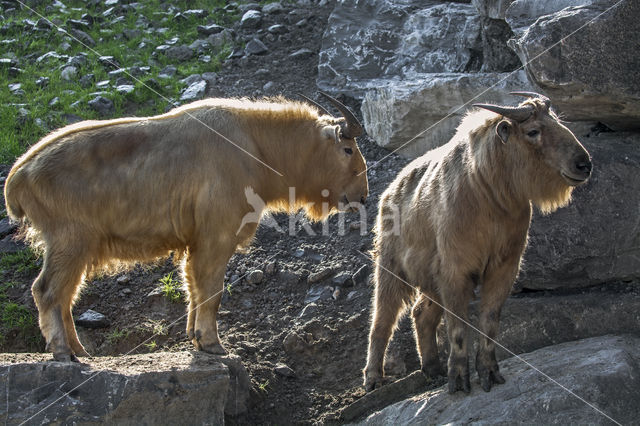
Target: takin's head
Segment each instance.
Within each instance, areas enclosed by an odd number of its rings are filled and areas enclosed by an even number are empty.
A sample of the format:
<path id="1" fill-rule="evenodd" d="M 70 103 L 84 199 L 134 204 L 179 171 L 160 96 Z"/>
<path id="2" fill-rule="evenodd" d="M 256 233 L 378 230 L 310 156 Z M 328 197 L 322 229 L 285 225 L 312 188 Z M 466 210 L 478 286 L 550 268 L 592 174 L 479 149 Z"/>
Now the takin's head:
<path id="1" fill-rule="evenodd" d="M 338 119 L 332 116 L 329 112 L 316 102 L 303 96 L 306 100 L 318 108 L 321 115 L 317 118 L 322 137 L 330 148 L 320 150 L 315 153 L 317 162 L 324 165 L 324 169 L 322 181 L 317 183 L 322 188 L 316 188 L 313 192 L 320 192 L 321 200 L 315 200 L 306 210 L 311 219 L 322 220 L 330 213 L 336 211 L 354 211 L 365 202 L 368 195 L 368 187 L 366 162 L 359 149 L 355 138 L 361 135 L 363 131 L 361 124 L 347 107 L 335 99 L 324 93 L 319 92 L 326 98 L 342 113 L 343 117 Z"/>
<path id="2" fill-rule="evenodd" d="M 514 92 L 515 95 L 525 96 L 529 98 L 516 107 L 481 104 L 474 105 L 498 113 L 501 117 L 494 122 L 495 139 L 506 146 L 510 155 L 507 158 L 517 172 L 519 182 L 514 182 L 543 213 L 549 213 L 565 205 L 570 201 L 572 190 L 587 181 L 591 174 L 592 166 L 590 155 L 569 129 L 561 123 L 556 115 L 550 108 L 550 100 L 542 95 L 529 92 Z"/>

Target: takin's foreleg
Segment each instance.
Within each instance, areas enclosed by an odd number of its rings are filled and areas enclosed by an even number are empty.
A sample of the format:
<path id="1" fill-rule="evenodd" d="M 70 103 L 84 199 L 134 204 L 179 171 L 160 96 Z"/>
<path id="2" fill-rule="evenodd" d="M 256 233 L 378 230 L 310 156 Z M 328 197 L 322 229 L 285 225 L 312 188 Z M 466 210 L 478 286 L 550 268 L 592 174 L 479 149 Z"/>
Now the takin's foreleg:
<path id="1" fill-rule="evenodd" d="M 47 238 L 42 271 L 34 282 L 32 289 L 33 297 L 39 312 L 39 325 L 47 345 L 47 350 L 53 353 L 54 359 L 61 361 L 77 361 L 76 356 L 88 356 L 77 335 L 71 312 L 73 301 L 80 284 L 87 265 L 86 259 L 87 249 L 74 241 L 67 236 L 60 241 L 53 238 Z"/>
<path id="2" fill-rule="evenodd" d="M 188 257 L 184 266 L 184 272 L 190 299 L 187 326 L 187 333 L 197 349 L 214 354 L 226 354 L 227 352 L 221 344 L 217 329 L 217 316 L 224 287 L 224 275 L 227 263 L 233 252 L 233 248 L 227 248 L 209 243 L 197 244 L 197 249 L 190 249 Z"/>
<path id="3" fill-rule="evenodd" d="M 428 377 L 433 378 L 440 375 L 444 375 L 445 372 L 439 360 L 436 336 L 436 331 L 442 317 L 443 311 L 439 297 L 431 293 L 427 294 L 421 293 L 419 298 L 412 308 L 412 315 L 414 323 L 415 335 L 418 351 L 421 361 L 421 371 Z"/>
<path id="4" fill-rule="evenodd" d="M 473 293 L 474 284 L 471 279 L 460 274 L 456 274 L 449 280 L 442 279 L 439 289 L 445 311 L 445 317 L 450 350 L 448 362 L 448 387 L 449 393 L 454 393 L 460 389 L 467 393 L 470 393 L 470 375 L 469 371 L 467 326 L 468 322 L 468 309 Z"/>
<path id="5" fill-rule="evenodd" d="M 519 269 L 519 258 L 487 270 L 482 285 L 479 318 L 479 329 L 484 334 L 480 338 L 475 362 L 482 389 L 489 392 L 493 383 L 501 384 L 506 382 L 500 373 L 495 354 L 495 342 L 499 329 L 499 320 L 502 307 L 510 293 Z"/>
<path id="6" fill-rule="evenodd" d="M 387 347 L 401 313 L 414 294 L 414 290 L 392 273 L 383 268 L 380 264 L 376 264 L 374 278 L 375 286 L 372 321 L 370 330 L 367 363 L 363 372 L 365 390 L 370 391 L 381 386 L 384 373 L 384 358 Z"/>

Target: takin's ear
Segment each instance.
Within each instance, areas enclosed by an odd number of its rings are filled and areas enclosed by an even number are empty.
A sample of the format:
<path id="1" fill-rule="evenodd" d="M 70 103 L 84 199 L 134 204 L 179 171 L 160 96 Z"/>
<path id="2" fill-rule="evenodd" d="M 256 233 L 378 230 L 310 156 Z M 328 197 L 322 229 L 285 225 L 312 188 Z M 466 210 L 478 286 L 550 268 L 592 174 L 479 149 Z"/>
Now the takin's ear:
<path id="1" fill-rule="evenodd" d="M 322 130 L 322 135 L 327 139 L 332 139 L 337 143 L 341 142 L 340 141 L 340 126 L 334 125 L 327 125 L 329 126 L 324 126 Z"/>
<path id="2" fill-rule="evenodd" d="M 496 133 L 504 145 L 507 142 L 512 128 L 511 123 L 510 123 L 506 120 L 501 120 L 496 127 Z"/>

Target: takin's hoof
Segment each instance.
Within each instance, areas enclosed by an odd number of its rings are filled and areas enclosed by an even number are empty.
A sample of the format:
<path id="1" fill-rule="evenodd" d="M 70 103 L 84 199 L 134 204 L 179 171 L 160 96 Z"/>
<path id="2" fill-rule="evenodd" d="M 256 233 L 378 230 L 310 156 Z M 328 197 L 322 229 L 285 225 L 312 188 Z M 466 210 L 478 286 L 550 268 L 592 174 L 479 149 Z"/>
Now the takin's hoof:
<path id="1" fill-rule="evenodd" d="M 53 353 L 53 357 L 55 361 L 62 362 L 70 363 L 73 362 L 79 363 L 80 362 L 76 355 L 72 353 L 61 353 L 57 352 L 59 353 Z"/>
<path id="2" fill-rule="evenodd" d="M 468 369 L 462 372 L 452 371 L 450 369 L 448 376 L 448 390 L 449 394 L 454 394 L 457 390 L 461 390 L 468 394 L 471 388 L 470 385 L 470 378 Z"/>
<path id="3" fill-rule="evenodd" d="M 477 371 L 482 389 L 486 392 L 488 392 L 491 390 L 492 384 L 504 384 L 505 380 L 499 371 L 497 363 L 496 362 L 495 366 L 488 368 L 484 366 L 478 365 Z"/>
<path id="4" fill-rule="evenodd" d="M 441 376 L 445 377 L 447 375 L 446 371 L 442 365 L 439 361 L 433 361 L 435 362 L 430 362 L 422 366 L 421 369 L 422 373 L 428 378 L 435 378 Z"/>
<path id="5" fill-rule="evenodd" d="M 216 355 L 227 355 L 228 351 L 219 343 L 215 343 L 205 344 L 199 343 L 199 350 L 205 352 Z"/>
<path id="6" fill-rule="evenodd" d="M 365 374 L 363 385 L 366 392 L 370 392 L 374 390 L 378 389 L 384 385 L 384 379 L 382 375 L 378 374 Z"/>

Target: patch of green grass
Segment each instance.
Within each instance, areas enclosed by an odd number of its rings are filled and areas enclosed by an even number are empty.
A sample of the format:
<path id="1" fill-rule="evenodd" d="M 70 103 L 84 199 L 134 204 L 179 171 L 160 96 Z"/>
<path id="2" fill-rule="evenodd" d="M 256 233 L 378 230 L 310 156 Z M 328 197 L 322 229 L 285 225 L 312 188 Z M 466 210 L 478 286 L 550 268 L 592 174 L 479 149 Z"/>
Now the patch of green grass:
<path id="1" fill-rule="evenodd" d="M 29 248 L 13 253 L 5 253 L 0 255 L 0 270 L 3 272 L 8 272 L 12 271 L 14 275 L 27 275 L 36 272 L 40 269 L 39 257 Z"/>
<path id="2" fill-rule="evenodd" d="M 129 335 L 129 331 L 125 330 L 121 330 L 117 328 L 116 328 L 110 332 L 106 337 L 107 340 L 110 345 L 113 345 L 117 343 L 125 338 Z"/>
<path id="3" fill-rule="evenodd" d="M 16 285 L 14 282 L 8 282 L 0 285 L 0 348 L 4 348 L 8 336 L 12 335 L 17 339 L 22 340 L 27 350 L 35 351 L 39 350 L 42 345 L 42 339 L 35 315 L 30 309 L 9 299 L 7 291 Z"/>
<path id="4" fill-rule="evenodd" d="M 181 302 L 183 298 L 183 294 L 181 290 L 181 283 L 174 278 L 174 272 L 172 271 L 160 279 L 162 293 L 172 302 Z"/>
<path id="5" fill-rule="evenodd" d="M 4 15 L 3 26 L 6 30 L 0 37 L 4 42 L 0 51 L 0 57 L 14 59 L 20 72 L 10 72 L 8 66 L 0 66 L 0 163 L 9 163 L 48 132 L 67 124 L 69 113 L 85 119 L 104 119 L 86 103 L 100 93 L 114 102 L 113 117 L 132 115 L 142 116 L 163 113 L 176 102 L 185 86 L 180 80 L 192 74 L 219 70 L 221 63 L 231 51 L 231 45 L 213 47 L 185 62 L 170 59 L 164 53 L 156 52 L 156 47 L 177 38 L 175 45 L 188 44 L 203 37 L 197 31 L 197 26 L 211 22 L 227 27 L 239 18 L 239 12 L 222 10 L 226 3 L 221 0 L 178 1 L 169 3 L 153 0 L 138 3 L 137 7 L 122 11 L 117 11 L 104 19 L 102 13 L 108 8 L 100 2 L 90 4 L 79 0 L 67 0 L 65 9 L 47 6 L 41 2 L 32 6 L 33 10 L 23 7 Z M 113 69 L 97 60 L 99 56 L 113 56 L 120 68 L 150 67 L 139 76 L 120 75 L 134 84 L 135 90 L 131 94 L 118 93 L 114 88 L 117 77 L 107 75 Z M 97 44 L 92 47 L 84 46 L 71 35 L 68 19 L 79 20 L 86 12 L 97 20 L 84 30 Z M 63 79 L 60 74 L 67 62 L 66 58 L 37 59 L 51 51 L 72 58 L 86 52 L 86 60 L 74 65 L 78 71 L 77 76 L 69 81 Z M 33 30 L 25 23 L 25 19 L 37 22 L 42 16 L 56 24 L 54 28 Z M 177 15 L 171 5 L 183 10 L 202 8 L 210 13 L 205 19 L 190 15 Z M 168 64 L 176 66 L 177 74 L 169 79 L 158 79 L 159 72 Z M 9 84 L 20 83 L 23 94 L 11 93 Z M 110 87 L 103 89 L 97 87 L 96 83 L 110 79 Z M 35 83 L 41 77 L 49 79 L 45 85 Z M 85 84 L 80 84 L 80 79 L 92 74 Z M 211 57 L 208 63 L 201 60 L 203 54 Z"/>
<path id="6" fill-rule="evenodd" d="M 264 382 L 259 384 L 258 387 L 261 391 L 266 393 L 267 391 L 267 387 L 269 384 L 269 380 L 267 380 Z"/>
<path id="7" fill-rule="evenodd" d="M 150 352 L 152 352 L 157 349 L 157 344 L 155 340 L 150 341 L 152 342 L 146 343 L 144 344 Z"/>

